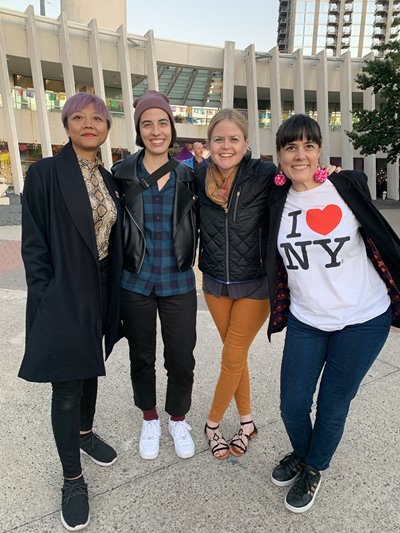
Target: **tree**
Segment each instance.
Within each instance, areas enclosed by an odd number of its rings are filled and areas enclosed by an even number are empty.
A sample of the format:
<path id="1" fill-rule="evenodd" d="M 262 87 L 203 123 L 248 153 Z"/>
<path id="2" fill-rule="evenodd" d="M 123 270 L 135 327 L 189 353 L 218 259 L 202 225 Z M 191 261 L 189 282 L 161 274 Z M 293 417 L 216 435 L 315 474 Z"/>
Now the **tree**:
<path id="1" fill-rule="evenodd" d="M 356 78 L 357 85 L 362 91 L 371 88 L 374 94 L 379 95 L 379 102 L 377 108 L 373 110 L 357 110 L 353 113 L 357 120 L 353 126 L 353 131 L 346 133 L 356 149 L 360 148 L 361 154 L 370 155 L 381 151 L 387 154 L 387 161 L 394 163 L 400 153 L 400 41 L 395 40 L 388 43 L 384 46 L 385 54 L 383 59 L 368 60 Z"/>

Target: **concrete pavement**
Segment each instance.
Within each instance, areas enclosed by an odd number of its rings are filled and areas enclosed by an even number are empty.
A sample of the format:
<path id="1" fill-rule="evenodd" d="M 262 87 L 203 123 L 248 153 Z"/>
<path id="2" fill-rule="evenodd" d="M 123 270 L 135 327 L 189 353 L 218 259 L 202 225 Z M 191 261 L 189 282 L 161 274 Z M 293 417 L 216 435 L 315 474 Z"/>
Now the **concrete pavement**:
<path id="1" fill-rule="evenodd" d="M 167 417 L 163 411 L 166 381 L 162 361 L 162 345 L 158 344 L 158 401 L 163 431 L 160 456 L 154 461 L 143 461 L 137 452 L 141 421 L 140 413 L 133 406 L 125 339 L 117 345 L 107 365 L 108 377 L 101 380 L 95 429 L 118 450 L 119 459 L 110 469 L 102 468 L 83 458 L 85 478 L 89 485 L 92 520 L 86 531 L 90 533 L 238 532 L 287 533 L 355 533 L 400 532 L 400 482 L 399 449 L 400 376 L 399 333 L 391 333 L 382 353 L 366 377 L 352 407 L 344 437 L 329 470 L 323 473 L 322 484 L 314 508 L 302 515 L 296 515 L 283 508 L 284 489 L 277 488 L 269 481 L 271 468 L 290 448 L 279 414 L 279 370 L 284 334 L 275 335 L 269 345 L 264 327 L 251 348 L 250 360 L 254 419 L 259 429 L 258 437 L 251 442 L 248 453 L 243 458 L 218 461 L 212 458 L 202 431 L 219 370 L 220 340 L 199 293 L 198 336 L 193 404 L 188 420 L 193 427 L 196 453 L 192 459 L 180 460 L 175 454 L 167 428 Z M 0 371 L 1 408 L 0 457 L 1 482 L 0 501 L 0 533 L 55 533 L 65 531 L 59 520 L 61 474 L 50 425 L 50 385 L 24 382 L 16 377 L 23 351 L 24 333 L 25 284 L 19 254 L 20 226 L 0 226 L 0 348 L 2 356 Z M 237 428 L 235 410 L 231 405 L 223 425 L 224 436 L 231 437 Z M 400 210 L 384 210 L 383 212 L 400 234 Z"/>

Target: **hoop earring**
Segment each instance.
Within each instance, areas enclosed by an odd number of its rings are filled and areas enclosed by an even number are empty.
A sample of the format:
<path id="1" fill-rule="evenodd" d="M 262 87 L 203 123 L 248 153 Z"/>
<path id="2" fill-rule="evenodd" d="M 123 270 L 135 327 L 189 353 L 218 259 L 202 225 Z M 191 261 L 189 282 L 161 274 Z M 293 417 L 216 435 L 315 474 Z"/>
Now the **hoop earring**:
<path id="1" fill-rule="evenodd" d="M 324 183 L 326 180 L 328 176 L 328 174 L 326 170 L 319 167 L 318 167 L 313 177 L 314 181 L 318 183 Z"/>
<path id="2" fill-rule="evenodd" d="M 282 170 L 279 170 L 278 174 L 275 176 L 274 181 L 275 185 L 279 186 L 283 186 L 286 183 L 287 179 L 285 175 L 283 174 Z"/>

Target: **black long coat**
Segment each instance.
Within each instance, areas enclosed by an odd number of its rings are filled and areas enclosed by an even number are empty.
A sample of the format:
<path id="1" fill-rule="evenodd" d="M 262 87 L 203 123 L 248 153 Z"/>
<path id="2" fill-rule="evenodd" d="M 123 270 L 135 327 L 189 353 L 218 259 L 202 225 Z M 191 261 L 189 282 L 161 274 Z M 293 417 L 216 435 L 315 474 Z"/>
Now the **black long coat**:
<path id="1" fill-rule="evenodd" d="M 30 381 L 51 382 L 84 379 L 106 374 L 102 344 L 101 284 L 99 262 L 91 206 L 79 164 L 71 143 L 68 143 L 56 156 L 40 160 L 29 168 L 24 190 L 22 212 L 22 255 L 25 267 L 28 290 L 26 316 L 26 334 L 25 353 L 18 376 Z M 112 230 L 109 249 L 110 265 L 109 301 L 105 330 L 105 357 L 109 355 L 113 346 L 121 337 L 119 314 L 119 287 L 122 264 L 121 211 L 114 181 L 110 173 L 101 168 L 100 170 L 106 185 L 117 207 L 117 221 Z"/>

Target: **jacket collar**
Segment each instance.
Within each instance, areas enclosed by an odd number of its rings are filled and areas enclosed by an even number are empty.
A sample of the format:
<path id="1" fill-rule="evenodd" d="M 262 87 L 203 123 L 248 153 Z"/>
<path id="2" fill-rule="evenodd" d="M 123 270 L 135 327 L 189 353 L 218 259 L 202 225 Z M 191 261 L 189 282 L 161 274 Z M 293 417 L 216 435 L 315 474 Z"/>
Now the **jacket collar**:
<path id="1" fill-rule="evenodd" d="M 70 141 L 54 158 L 56 169 L 56 173 L 61 193 L 65 201 L 66 207 L 70 214 L 72 220 L 81 236 L 97 261 L 98 258 L 97 246 L 94 229 L 92 211 L 87 191 L 76 155 Z"/>

